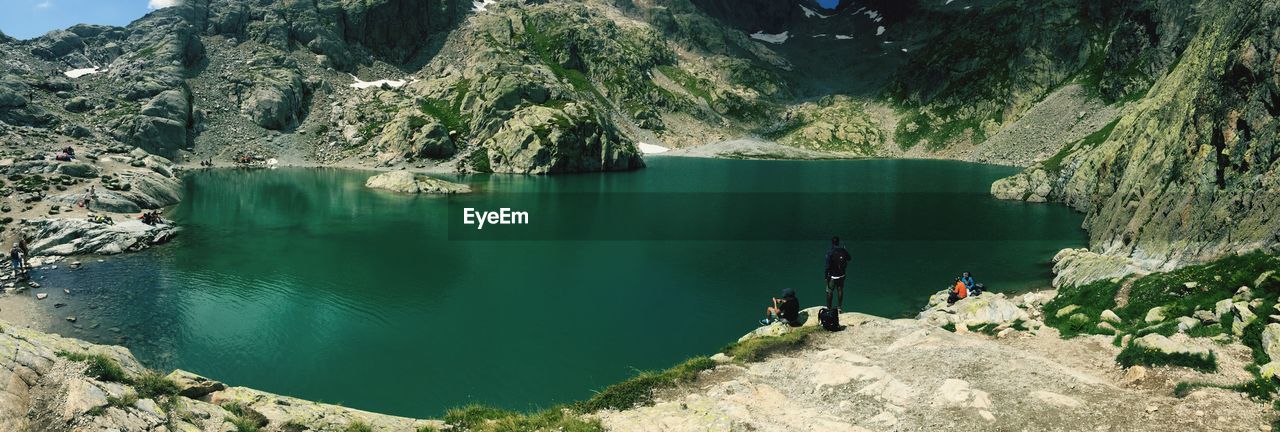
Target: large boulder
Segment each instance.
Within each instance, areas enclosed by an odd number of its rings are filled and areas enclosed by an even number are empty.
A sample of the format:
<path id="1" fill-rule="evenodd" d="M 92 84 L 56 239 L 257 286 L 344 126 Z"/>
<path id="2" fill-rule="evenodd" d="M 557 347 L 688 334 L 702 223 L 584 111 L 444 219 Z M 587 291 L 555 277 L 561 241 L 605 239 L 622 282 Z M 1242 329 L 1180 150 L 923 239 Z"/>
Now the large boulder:
<path id="1" fill-rule="evenodd" d="M 66 111 L 74 113 L 82 113 L 91 110 L 94 106 L 92 102 L 87 98 L 79 96 L 76 96 L 67 101 L 63 106 Z"/>
<path id="2" fill-rule="evenodd" d="M 468 185 L 454 183 L 415 174 L 411 172 L 401 170 L 399 171 L 392 171 L 370 177 L 366 183 L 366 187 L 393 191 L 402 193 L 419 194 L 441 194 L 468 193 L 472 191 Z"/>
<path id="3" fill-rule="evenodd" d="M 189 140 L 189 130 L 192 124 L 190 93 L 184 88 L 161 91 L 149 100 L 143 107 L 139 115 L 125 117 L 119 121 L 114 129 L 114 133 L 117 138 L 153 153 L 171 153 L 186 146 Z"/>
<path id="4" fill-rule="evenodd" d="M 1280 361 L 1280 324 L 1274 323 L 1270 323 L 1265 326 L 1261 336 L 1261 343 L 1263 350 L 1271 361 Z"/>
<path id="5" fill-rule="evenodd" d="M 1232 332 L 1235 336 L 1239 337 L 1243 336 L 1244 330 L 1257 319 L 1257 315 L 1251 310 L 1247 302 L 1235 302 L 1232 306 L 1235 313 L 1232 325 Z"/>
<path id="6" fill-rule="evenodd" d="M 35 41 L 31 49 L 32 53 L 48 60 L 52 60 L 66 55 L 75 52 L 84 50 L 86 46 L 82 38 L 75 33 L 65 30 L 54 30 L 41 37 Z"/>
<path id="7" fill-rule="evenodd" d="M 167 378 L 177 385 L 180 396 L 197 399 L 214 392 L 226 389 L 224 384 L 184 370 L 178 369 L 170 373 Z"/>
<path id="8" fill-rule="evenodd" d="M 147 102 L 143 107 L 140 113 L 145 116 L 157 117 L 187 123 L 191 116 L 191 103 L 189 93 L 184 89 L 176 89 L 161 92 Z"/>
<path id="9" fill-rule="evenodd" d="M 1205 357 L 1210 356 L 1210 350 L 1187 343 L 1181 336 L 1178 341 L 1156 333 L 1152 333 L 1133 340 L 1131 343 L 1136 346 L 1160 352 L 1166 354 L 1186 354 Z"/>
<path id="10" fill-rule="evenodd" d="M 457 151 L 449 129 L 439 121 L 433 118 L 409 111 L 404 111 L 386 125 L 379 141 L 379 146 L 382 150 L 379 160 L 385 164 L 404 158 L 422 158 L 439 159 L 451 156 Z"/>
<path id="11" fill-rule="evenodd" d="M 1231 311 L 1233 307 L 1233 303 L 1231 299 L 1224 299 L 1215 303 L 1213 313 L 1215 320 L 1220 322 L 1223 316 L 1224 315 Z"/>
<path id="12" fill-rule="evenodd" d="M 1033 167 L 1027 171 L 1010 177 L 998 180 L 991 185 L 990 192 L 996 199 L 1011 200 L 1023 200 L 1031 202 L 1047 202 L 1052 192 L 1053 181 L 1045 170 L 1038 167 Z"/>
<path id="13" fill-rule="evenodd" d="M 14 90 L 4 86 L 0 86 L 0 109 L 19 108 L 26 106 L 28 102 L 26 98 Z"/>
<path id="14" fill-rule="evenodd" d="M 1002 294 L 986 292 L 976 296 L 972 296 L 962 299 L 951 305 L 945 303 L 946 290 L 933 295 L 934 299 L 942 298 L 942 302 L 931 302 L 931 307 L 921 312 L 917 317 L 934 325 L 961 324 L 971 327 L 989 324 L 1011 324 L 1017 321 L 1026 321 L 1030 319 L 1027 313 Z"/>
<path id="15" fill-rule="evenodd" d="M 69 162 L 58 165 L 57 172 L 64 175 L 81 178 L 92 178 L 98 176 L 98 170 L 95 165 L 78 162 Z"/>
<path id="16" fill-rule="evenodd" d="M 1108 309 L 1103 311 L 1100 315 L 1100 320 L 1114 324 L 1122 323 L 1122 319 L 1110 309 Z"/>
<path id="17" fill-rule="evenodd" d="M 1060 287 L 1081 286 L 1099 280 L 1114 279 L 1141 272 L 1140 268 L 1130 259 L 1126 257 L 1101 254 L 1084 249 L 1074 249 L 1068 248 L 1060 251 L 1053 257 L 1055 278 L 1052 283 L 1054 287 Z"/>
<path id="18" fill-rule="evenodd" d="M 80 219 L 40 219 L 24 222 L 24 229 L 33 233 L 36 240 L 31 245 L 32 255 L 58 255 L 63 256 L 96 254 L 109 255 L 144 249 L 156 244 L 165 243 L 176 234 L 178 228 L 163 224 L 153 226 L 144 224 L 136 219 L 125 219 L 117 221 L 113 224 L 103 224 Z"/>
<path id="19" fill-rule="evenodd" d="M 1146 314 L 1144 318 L 1144 321 L 1149 324 L 1157 323 L 1163 321 L 1167 318 L 1165 313 L 1166 308 L 1158 306 L 1150 309 Z"/>
<path id="20" fill-rule="evenodd" d="M 626 139 L 610 124 L 597 117 L 591 109 L 577 103 L 570 103 L 562 109 L 534 105 L 517 109 L 492 137 L 484 142 L 490 169 L 495 172 L 535 174 L 624 170 L 642 168 L 643 164 L 640 154 L 633 142 Z"/>
<path id="21" fill-rule="evenodd" d="M 252 81 L 253 85 L 241 101 L 241 112 L 261 127 L 274 130 L 286 129 L 294 126 L 301 121 L 306 108 L 305 103 L 306 91 L 301 75 L 294 70 L 278 68 L 258 69 Z"/>
<path id="22" fill-rule="evenodd" d="M 113 130 L 113 135 L 122 141 L 156 153 L 171 153 L 186 146 L 188 139 L 188 129 L 186 123 L 170 119 L 139 115 L 137 116 L 128 116 L 121 119 Z"/>

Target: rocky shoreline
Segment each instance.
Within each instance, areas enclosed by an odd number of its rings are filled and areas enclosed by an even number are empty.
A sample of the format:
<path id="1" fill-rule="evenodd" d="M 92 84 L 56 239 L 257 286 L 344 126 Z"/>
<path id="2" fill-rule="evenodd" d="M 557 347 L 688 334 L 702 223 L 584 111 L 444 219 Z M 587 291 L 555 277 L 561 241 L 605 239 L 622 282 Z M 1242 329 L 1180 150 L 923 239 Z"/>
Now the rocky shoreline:
<path id="1" fill-rule="evenodd" d="M 1144 317 L 1149 326 L 1180 323 L 1171 335 L 1152 333 L 1114 339 L 1106 333 L 1071 337 L 1061 331 L 1061 318 L 1083 308 L 1062 306 L 1062 291 L 1049 290 L 1011 296 L 988 292 L 947 305 L 945 290 L 934 294 L 915 319 L 890 319 L 855 313 L 842 313 L 843 331 L 829 332 L 817 328 L 817 307 L 803 310 L 800 327 L 772 324 L 745 334 L 735 345 L 787 343 L 765 354 L 747 356 L 732 348 L 716 355 L 694 377 L 669 388 L 652 388 L 651 402 L 589 411 L 563 411 L 597 430 L 639 431 L 820 429 L 850 431 L 885 430 L 1268 430 L 1275 413 L 1267 403 L 1237 396 L 1231 384 L 1249 378 L 1246 366 L 1254 361 L 1250 349 L 1237 339 L 1192 337 L 1181 316 Z M 485 424 L 450 424 L 440 420 L 409 419 L 302 400 L 224 384 L 180 370 L 162 376 L 145 368 L 123 347 L 96 345 L 0 322 L 0 348 L 13 354 L 0 357 L 0 428 L 14 430 L 229 431 L 247 423 L 268 431 L 348 431 L 357 426 L 382 431 L 487 430 Z M 1117 360 L 1128 345 L 1155 351 L 1213 353 L 1219 367 L 1211 371 L 1185 367 L 1124 365 Z M 1127 328 L 1126 319 L 1106 311 L 1098 327 Z M 1257 311 L 1262 301 L 1247 293 L 1234 296 Z M 1273 289 L 1267 272 L 1258 277 L 1258 289 Z M 1206 383 L 1180 394 L 1174 390 L 1187 382 Z M 1202 319 L 1226 320 L 1229 312 L 1211 312 Z M 1279 323 L 1263 335 L 1280 341 Z M 104 372 L 100 362 L 119 367 L 119 372 Z M 1079 253 L 1068 249 L 1058 256 Z"/>

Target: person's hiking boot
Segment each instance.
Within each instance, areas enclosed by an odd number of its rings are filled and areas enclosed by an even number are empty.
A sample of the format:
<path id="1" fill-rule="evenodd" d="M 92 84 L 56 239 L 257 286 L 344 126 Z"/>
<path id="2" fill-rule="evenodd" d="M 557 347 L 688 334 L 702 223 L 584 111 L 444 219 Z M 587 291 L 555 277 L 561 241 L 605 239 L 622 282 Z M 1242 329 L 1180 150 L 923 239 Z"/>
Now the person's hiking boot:
<path id="1" fill-rule="evenodd" d="M 770 321 L 767 319 L 761 319 L 759 322 L 761 326 L 766 326 L 770 324 Z"/>

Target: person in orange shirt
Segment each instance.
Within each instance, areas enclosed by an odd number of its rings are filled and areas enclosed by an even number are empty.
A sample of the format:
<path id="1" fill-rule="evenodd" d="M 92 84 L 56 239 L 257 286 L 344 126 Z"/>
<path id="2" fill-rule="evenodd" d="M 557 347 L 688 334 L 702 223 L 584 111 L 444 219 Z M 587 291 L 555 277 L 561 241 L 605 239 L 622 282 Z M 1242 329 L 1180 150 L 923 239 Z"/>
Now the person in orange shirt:
<path id="1" fill-rule="evenodd" d="M 954 304 L 955 302 L 965 298 L 968 296 L 968 290 L 966 285 L 960 278 L 956 278 L 954 287 L 950 290 L 950 294 L 948 300 L 948 304 Z"/>

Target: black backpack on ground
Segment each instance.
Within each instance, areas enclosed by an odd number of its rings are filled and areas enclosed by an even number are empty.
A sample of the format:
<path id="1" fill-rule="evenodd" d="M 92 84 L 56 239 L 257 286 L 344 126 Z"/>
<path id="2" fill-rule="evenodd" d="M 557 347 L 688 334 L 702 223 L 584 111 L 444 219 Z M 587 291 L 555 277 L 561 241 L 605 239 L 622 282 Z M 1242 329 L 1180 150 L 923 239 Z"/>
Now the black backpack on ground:
<path id="1" fill-rule="evenodd" d="M 836 246 L 831 252 L 828 257 L 827 268 L 828 276 L 840 277 L 846 275 L 847 263 L 851 260 L 851 256 L 845 248 Z"/>
<path id="2" fill-rule="evenodd" d="M 839 316 L 836 310 L 831 308 L 824 308 L 820 309 L 818 314 L 820 325 L 825 329 L 831 331 L 836 331 L 841 329 L 839 321 Z"/>

